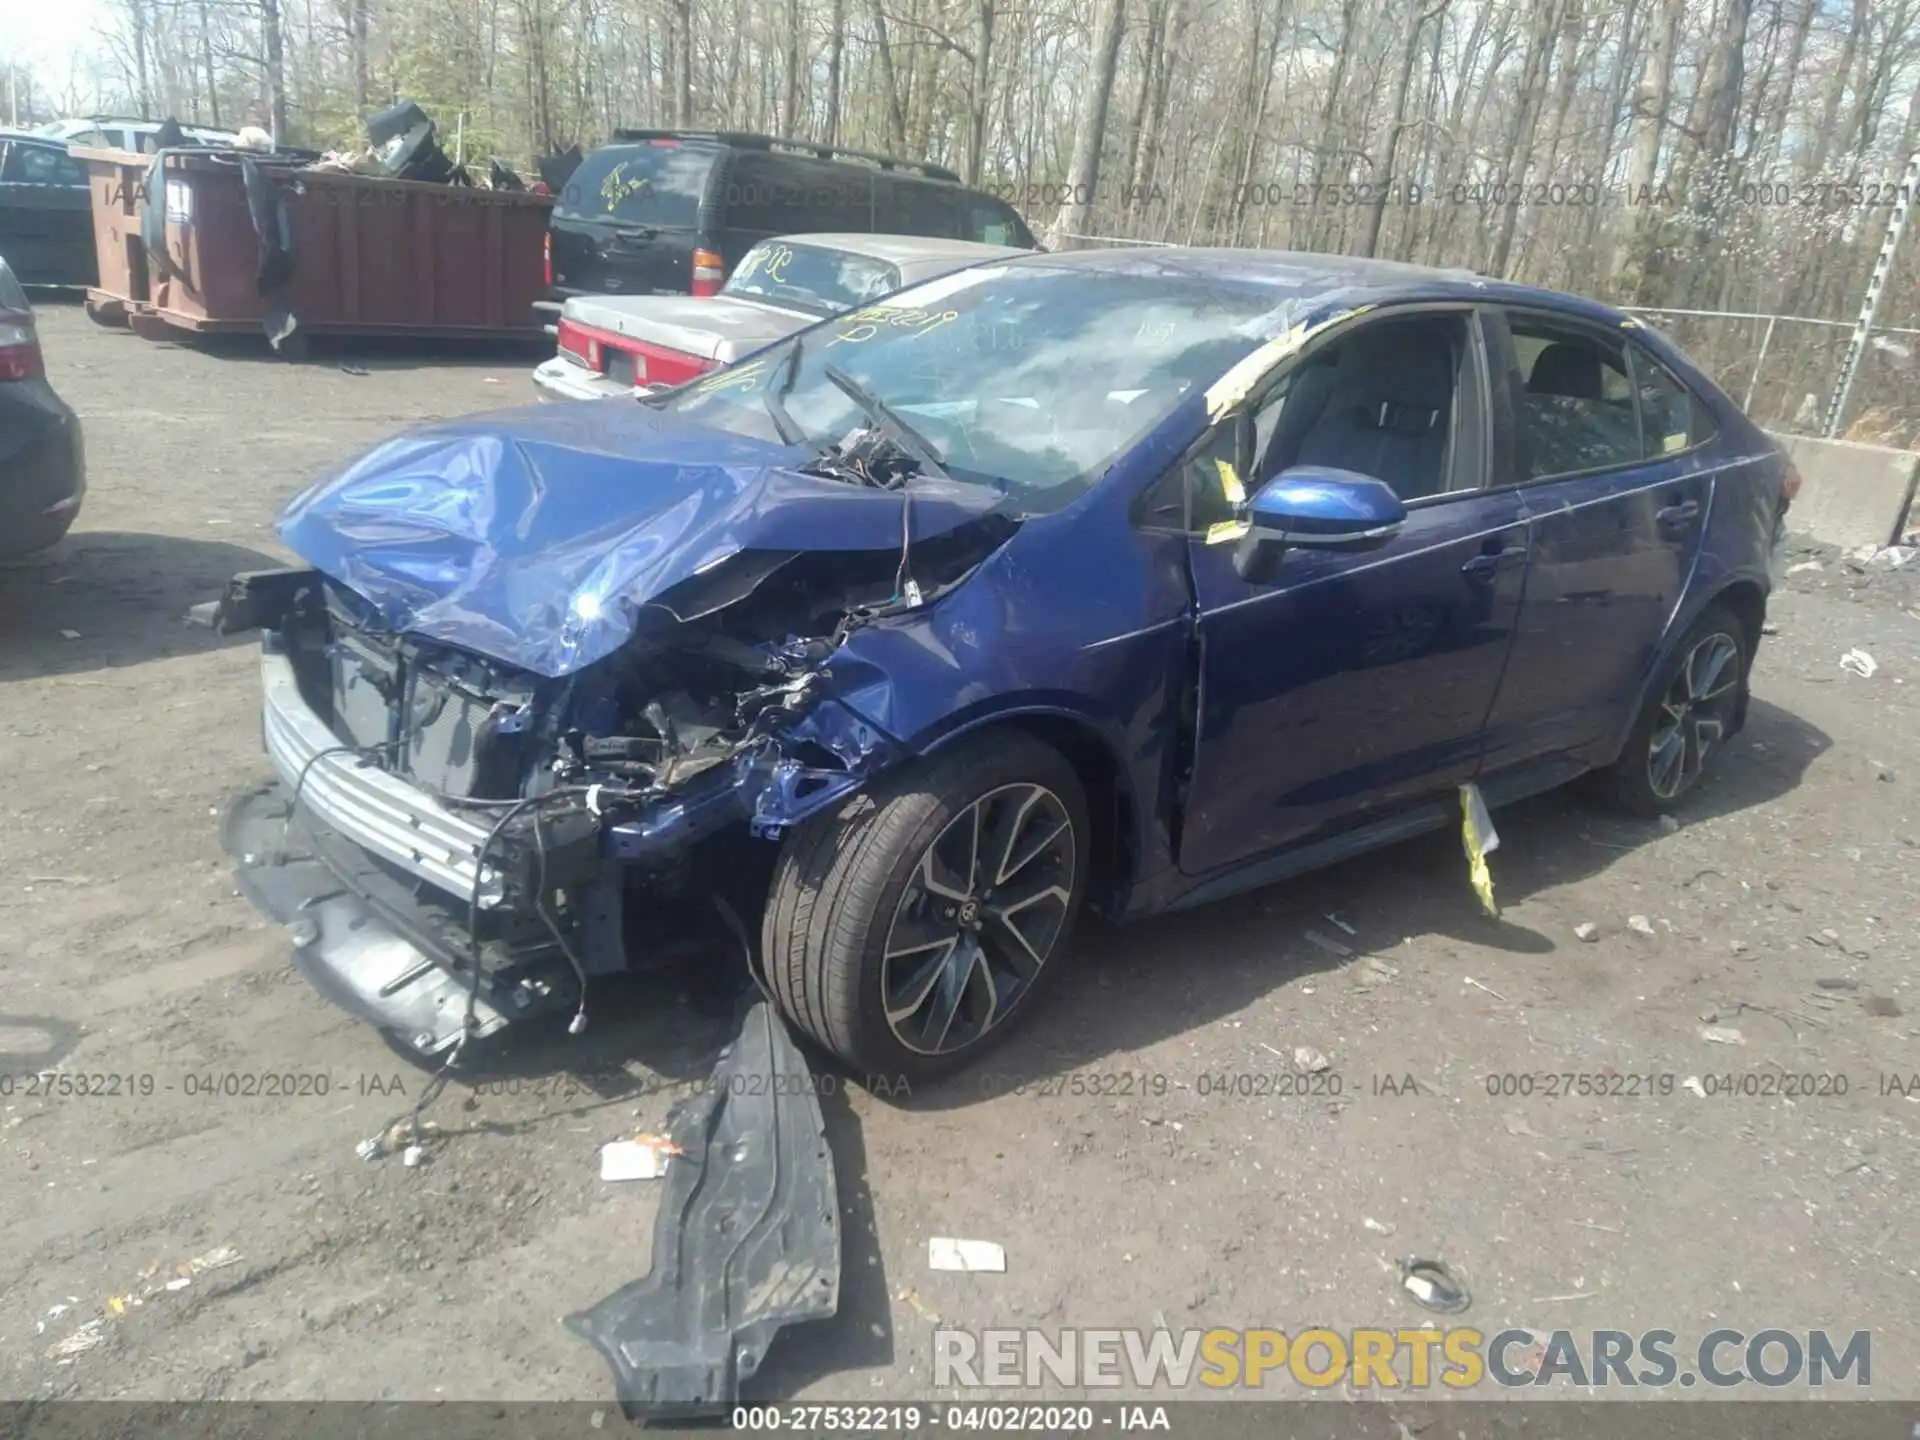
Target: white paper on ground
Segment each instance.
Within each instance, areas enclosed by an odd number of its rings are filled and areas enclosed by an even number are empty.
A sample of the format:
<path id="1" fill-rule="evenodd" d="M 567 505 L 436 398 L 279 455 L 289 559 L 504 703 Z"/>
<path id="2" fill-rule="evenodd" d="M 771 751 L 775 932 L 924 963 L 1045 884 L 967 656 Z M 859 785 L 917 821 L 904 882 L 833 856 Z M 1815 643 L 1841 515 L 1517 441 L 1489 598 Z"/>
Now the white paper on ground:
<path id="1" fill-rule="evenodd" d="M 929 1241 L 929 1268 L 938 1271 L 980 1272 L 1003 1273 L 1006 1268 L 1005 1250 L 1001 1245 L 989 1241 L 933 1237 Z"/>
<path id="2" fill-rule="evenodd" d="M 605 1144 L 601 1151 L 600 1178 L 604 1181 L 620 1181 L 661 1178 L 669 1159 L 653 1147 L 633 1141 L 618 1141 Z"/>

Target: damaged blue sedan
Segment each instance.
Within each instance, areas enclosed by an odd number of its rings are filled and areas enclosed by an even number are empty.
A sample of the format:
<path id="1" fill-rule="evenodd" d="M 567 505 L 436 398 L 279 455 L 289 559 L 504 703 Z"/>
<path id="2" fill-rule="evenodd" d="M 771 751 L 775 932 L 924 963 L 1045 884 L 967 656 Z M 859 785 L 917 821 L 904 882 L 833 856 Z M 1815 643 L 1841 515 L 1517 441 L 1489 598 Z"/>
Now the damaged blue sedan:
<path id="1" fill-rule="evenodd" d="M 986 264 L 901 291 L 685 385 L 629 404 L 551 405 L 442 423 L 387 442 L 292 502 L 279 533 L 310 567 L 237 576 L 216 611 L 222 630 L 263 629 L 264 739 L 278 778 L 235 806 L 226 835 L 248 894 L 292 929 L 298 963 L 320 989 L 429 1057 L 541 1013 L 586 1019 L 599 979 L 688 957 L 747 966 L 789 1020 L 858 1072 L 925 1078 L 970 1062 L 1036 1004 L 1087 905 L 1119 920 L 1211 900 L 1457 821 L 1466 784 L 1497 805 L 1583 776 L 1629 811 L 1656 815 L 1683 801 L 1740 725 L 1795 476 L 1779 449 L 1663 336 L 1598 303 L 1456 273 L 1311 255 L 1165 249 L 1040 255 Z"/>

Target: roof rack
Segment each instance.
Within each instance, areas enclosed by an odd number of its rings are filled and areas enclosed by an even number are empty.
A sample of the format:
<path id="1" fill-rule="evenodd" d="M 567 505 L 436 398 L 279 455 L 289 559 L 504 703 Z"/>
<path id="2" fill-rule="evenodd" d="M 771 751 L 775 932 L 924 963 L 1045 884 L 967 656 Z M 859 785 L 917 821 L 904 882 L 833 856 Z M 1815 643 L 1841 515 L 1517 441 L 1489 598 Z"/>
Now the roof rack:
<path id="1" fill-rule="evenodd" d="M 677 129 L 643 129 L 615 128 L 611 138 L 617 142 L 641 142 L 659 139 L 711 141 L 740 148 L 767 151 L 780 150 L 806 154 L 822 159 L 852 159 L 866 162 L 888 171 L 908 171 L 936 180 L 961 184 L 961 176 L 945 167 L 857 149 L 776 137 L 760 133 Z"/>

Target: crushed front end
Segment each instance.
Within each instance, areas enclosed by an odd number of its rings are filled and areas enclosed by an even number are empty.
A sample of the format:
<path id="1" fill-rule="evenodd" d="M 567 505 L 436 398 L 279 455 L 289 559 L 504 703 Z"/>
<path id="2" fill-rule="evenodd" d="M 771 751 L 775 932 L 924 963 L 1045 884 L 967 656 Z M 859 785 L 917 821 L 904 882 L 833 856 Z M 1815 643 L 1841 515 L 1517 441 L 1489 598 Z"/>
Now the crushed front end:
<path id="1" fill-rule="evenodd" d="M 276 776 L 232 805 L 223 836 L 245 894 L 290 932 L 297 964 L 323 994 L 430 1057 L 526 1017 L 582 1009 L 595 977 L 710 953 L 739 958 L 760 912 L 778 840 L 786 829 L 842 798 L 899 755 L 898 744 L 834 695 L 831 660 L 850 628 L 885 610 L 892 556 L 747 552 L 674 588 L 612 655 L 568 675 L 548 677 L 412 633 L 390 631 L 355 591 L 311 568 L 239 575 L 206 618 L 225 633 L 260 628 L 264 742 Z M 979 541 L 954 547 L 951 574 Z"/>

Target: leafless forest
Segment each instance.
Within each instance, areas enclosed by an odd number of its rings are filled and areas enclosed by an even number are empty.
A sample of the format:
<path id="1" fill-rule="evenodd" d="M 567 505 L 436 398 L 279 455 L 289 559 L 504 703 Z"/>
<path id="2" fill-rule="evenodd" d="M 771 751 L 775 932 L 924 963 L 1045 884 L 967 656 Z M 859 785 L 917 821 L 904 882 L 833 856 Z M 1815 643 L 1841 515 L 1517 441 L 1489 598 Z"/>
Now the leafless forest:
<path id="1" fill-rule="evenodd" d="M 937 161 L 1006 196 L 1054 235 L 1325 250 L 1456 265 L 1642 305 L 1853 320 L 1920 135 L 1920 0 L 1251 0 L 537 0 L 116 0 L 89 77 L 38 76 L 40 109 L 112 106 L 227 125 L 259 123 L 294 144 L 351 145 L 361 115 L 402 95 L 420 101 L 475 154 L 518 162 L 623 125 L 666 124 L 766 131 Z M 1783 419 L 1830 387 L 1847 331 L 1781 322 L 1772 336 L 1753 402 L 1764 418 Z M 1920 337 L 1893 334 L 1869 352 L 1854 408 L 1857 432 L 1911 440 L 1903 401 L 1916 376 L 1902 352 Z M 1676 318 L 1668 327 L 1739 396 L 1750 383 L 1765 321 Z M 1920 282 L 1902 259 L 1879 311 L 1882 327 L 1917 324 Z"/>

